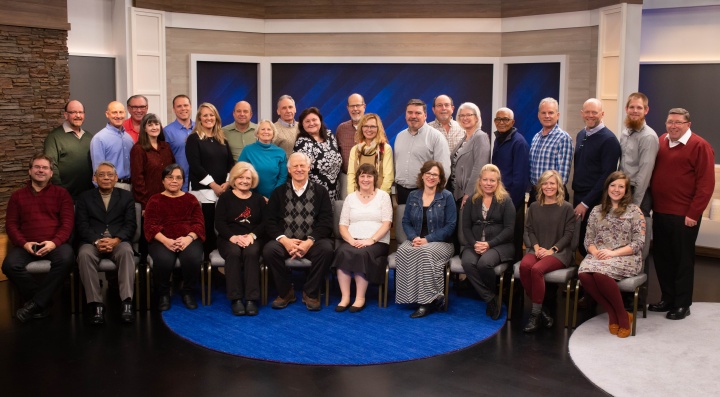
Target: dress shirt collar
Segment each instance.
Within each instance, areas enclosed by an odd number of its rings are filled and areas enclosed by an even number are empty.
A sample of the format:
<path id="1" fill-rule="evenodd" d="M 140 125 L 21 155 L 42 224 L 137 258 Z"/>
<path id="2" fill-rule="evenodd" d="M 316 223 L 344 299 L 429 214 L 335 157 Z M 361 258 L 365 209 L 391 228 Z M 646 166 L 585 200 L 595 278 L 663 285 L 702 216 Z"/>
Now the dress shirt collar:
<path id="1" fill-rule="evenodd" d="M 586 134 L 587 138 L 588 137 L 599 131 L 605 127 L 604 123 L 601 122 L 599 125 L 591 129 L 589 129 L 585 128 Z"/>
<path id="2" fill-rule="evenodd" d="M 685 134 L 684 134 L 676 141 L 672 141 L 670 138 L 669 134 L 665 137 L 669 142 L 669 146 L 672 148 L 680 144 L 686 145 L 690 138 L 692 134 L 692 130 L 688 129 Z"/>
<path id="3" fill-rule="evenodd" d="M 68 121 L 65 121 L 62 126 L 64 131 L 67 133 L 71 133 L 75 134 L 76 137 L 81 138 L 85 132 L 81 127 L 79 134 L 74 131 L 76 130 L 73 130 Z"/>
<path id="4" fill-rule="evenodd" d="M 295 193 L 298 197 L 302 195 L 306 190 L 308 186 L 309 180 L 308 178 L 304 184 L 301 189 L 300 187 L 299 189 L 295 187 L 295 182 L 291 180 L 291 184 L 293 189 Z"/>
<path id="5" fill-rule="evenodd" d="M 278 119 L 278 124 L 279 122 L 281 126 L 286 127 L 288 128 L 293 127 L 296 125 L 296 121 L 294 119 L 292 124 L 287 123 L 283 120 L 282 119 Z"/>

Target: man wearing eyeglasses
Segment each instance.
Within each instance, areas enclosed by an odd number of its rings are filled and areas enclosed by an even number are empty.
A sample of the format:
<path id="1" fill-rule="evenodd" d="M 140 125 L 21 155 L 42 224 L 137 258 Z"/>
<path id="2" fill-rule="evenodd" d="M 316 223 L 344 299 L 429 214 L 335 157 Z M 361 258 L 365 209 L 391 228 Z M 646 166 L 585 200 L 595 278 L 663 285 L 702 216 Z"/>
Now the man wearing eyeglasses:
<path id="1" fill-rule="evenodd" d="M 137 227 L 135 205 L 132 193 L 122 189 L 114 189 L 118 179 L 115 167 L 111 162 L 101 162 L 93 176 L 98 187 L 83 193 L 76 202 L 76 229 L 80 243 L 78 254 L 78 267 L 91 315 L 90 323 L 95 324 L 103 324 L 105 320 L 105 309 L 102 298 L 102 291 L 99 283 L 98 268 L 101 259 L 107 258 L 113 261 L 117 267 L 117 276 L 121 301 L 121 320 L 126 323 L 134 322 L 134 316 L 132 304 L 135 273 L 134 253 L 131 244 Z"/>
<path id="2" fill-rule="evenodd" d="M 668 312 L 666 318 L 679 321 L 689 315 L 692 302 L 694 275 L 695 245 L 703 212 L 710 200 L 715 187 L 714 162 L 714 152 L 709 143 L 691 131 L 690 113 L 682 108 L 673 108 L 669 112 L 666 122 L 667 132 L 659 138 L 659 147 L 651 184 L 653 199 L 653 257 L 662 294 L 659 303 L 649 305 L 649 310 L 659 312 Z"/>
<path id="3" fill-rule="evenodd" d="M 342 158 L 342 173 L 347 174 L 348 170 L 348 163 L 350 154 L 352 147 L 356 144 L 355 137 L 358 123 L 365 113 L 366 105 L 363 96 L 357 93 L 354 93 L 348 97 L 347 103 L 347 107 L 350 119 L 338 125 L 336 130 L 336 135 Z"/>
<path id="4" fill-rule="evenodd" d="M 601 100 L 592 98 L 584 102 L 581 113 L 586 127 L 577 134 L 574 158 L 574 169 L 572 186 L 574 194 L 573 201 L 575 216 L 581 220 L 581 226 L 579 241 L 584 241 L 589 212 L 592 208 L 600 203 L 605 181 L 610 174 L 617 170 L 621 152 L 619 141 L 613 132 L 606 127 L 602 121 L 604 114 Z M 587 254 L 584 244 L 579 244 L 578 248 L 583 256 Z"/>
<path id="5" fill-rule="evenodd" d="M 25 300 L 24 306 L 16 311 L 16 318 L 22 322 L 47 317 L 49 313 L 49 306 L 56 290 L 61 287 L 74 261 L 74 252 L 68 241 L 73 228 L 74 218 L 73 200 L 67 190 L 51 183 L 53 159 L 43 153 L 37 153 L 30 162 L 28 171 L 30 178 L 26 186 L 14 192 L 8 202 L 6 216 L 6 232 L 14 247 L 10 249 L 2 265 L 2 270 L 18 289 Z M 50 270 L 39 283 L 26 269 L 29 263 L 42 260 L 50 260 Z"/>
<path id="6" fill-rule="evenodd" d="M 128 133 L 124 130 L 123 124 L 125 121 L 126 114 L 124 106 L 120 102 L 114 101 L 108 105 L 105 115 L 108 121 L 107 126 L 93 136 L 90 146 L 90 155 L 94 171 L 98 169 L 99 164 L 106 161 L 116 166 L 118 180 L 115 187 L 131 191 L 130 156 L 131 149 L 134 144 L 132 139 Z"/>
<path id="7" fill-rule="evenodd" d="M 452 98 L 444 94 L 436 97 L 433 101 L 433 105 L 432 110 L 435 116 L 435 121 L 428 123 L 429 126 L 434 128 L 441 132 L 445 137 L 448 143 L 450 153 L 454 153 L 457 148 L 463 141 L 465 136 L 465 132 L 458 122 L 453 119 L 453 115 L 455 107 Z"/>
<path id="8" fill-rule="evenodd" d="M 74 201 L 83 192 L 92 188 L 92 166 L 89 153 L 92 135 L 81 128 L 85 118 L 84 106 L 78 100 L 71 100 L 65 106 L 63 114 L 65 120 L 63 124 L 52 130 L 45 140 L 44 145 L 44 153 L 53 160 L 53 170 L 52 183 L 68 190 Z"/>
<path id="9" fill-rule="evenodd" d="M 146 97 L 142 95 L 132 95 L 126 102 L 130 117 L 124 121 L 123 126 L 125 130 L 130 136 L 135 144 L 138 141 L 141 122 L 143 118 L 148 112 L 148 102 Z"/>

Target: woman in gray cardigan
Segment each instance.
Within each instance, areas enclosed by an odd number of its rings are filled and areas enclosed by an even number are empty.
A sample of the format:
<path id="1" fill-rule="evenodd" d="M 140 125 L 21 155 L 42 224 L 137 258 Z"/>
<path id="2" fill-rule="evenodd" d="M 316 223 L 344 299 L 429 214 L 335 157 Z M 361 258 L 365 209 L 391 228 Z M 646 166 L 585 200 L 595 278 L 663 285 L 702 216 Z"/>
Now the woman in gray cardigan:
<path id="1" fill-rule="evenodd" d="M 574 259 L 574 247 L 572 247 L 572 240 L 576 222 L 572 205 L 564 200 L 565 194 L 561 176 L 557 171 L 547 170 L 541 176 L 536 187 L 537 195 L 537 200 L 531 204 L 527 212 L 524 239 L 527 252 L 521 261 L 519 270 L 521 282 L 532 303 L 532 311 L 530 319 L 524 328 L 524 332 L 535 332 L 542 324 L 549 329 L 553 324 L 553 319 L 542 307 L 545 291 L 545 282 L 544 277 L 546 273 L 568 266 Z"/>
<path id="2" fill-rule="evenodd" d="M 495 277 L 494 267 L 505 261 L 513 260 L 514 254 L 513 233 L 516 213 L 512 200 L 502 184 L 499 168 L 492 164 L 487 164 L 480 170 L 480 176 L 475 185 L 475 190 L 470 202 L 462 209 L 462 229 L 463 235 L 460 242 L 464 245 L 461 257 L 462 266 L 471 284 L 487 304 L 486 314 L 494 320 L 499 318 L 501 311 L 501 303 L 495 292 Z"/>
<path id="3" fill-rule="evenodd" d="M 480 109 L 473 103 L 467 102 L 460 105 L 457 115 L 460 124 L 465 131 L 465 137 L 451 156 L 452 182 L 453 195 L 458 208 L 462 207 L 468 198 L 474 194 L 476 182 L 480 174 L 480 169 L 486 164 L 490 163 L 490 143 L 488 135 L 481 130 L 482 123 Z"/>

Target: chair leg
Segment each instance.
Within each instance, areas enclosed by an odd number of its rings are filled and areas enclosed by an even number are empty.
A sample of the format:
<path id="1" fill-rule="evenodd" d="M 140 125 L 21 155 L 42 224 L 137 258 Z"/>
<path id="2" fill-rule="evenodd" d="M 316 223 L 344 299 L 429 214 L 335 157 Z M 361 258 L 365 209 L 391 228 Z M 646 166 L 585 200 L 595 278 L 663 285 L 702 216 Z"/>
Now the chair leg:
<path id="1" fill-rule="evenodd" d="M 267 304 L 268 296 L 268 269 L 266 265 L 262 264 L 260 269 L 261 273 L 261 284 L 262 282 L 261 293 L 262 305 L 266 305 Z"/>
<path id="2" fill-rule="evenodd" d="M 207 288 L 207 305 L 211 305 L 212 283 L 212 263 L 208 262 L 206 266 Z"/>
<path id="3" fill-rule="evenodd" d="M 500 275 L 499 289 L 498 300 L 498 304 L 500 311 L 502 307 L 503 288 L 504 284 L 504 273 Z"/>
<path id="4" fill-rule="evenodd" d="M 636 334 L 637 309 L 638 303 L 639 291 L 641 287 L 637 287 L 634 292 L 633 311 L 633 321 L 631 325 L 632 332 L 632 336 L 635 336 Z"/>
<path id="5" fill-rule="evenodd" d="M 514 293 L 514 284 L 515 280 L 514 273 L 511 275 L 510 284 L 510 288 L 508 301 L 508 305 L 507 320 L 511 322 Z"/>
<path id="6" fill-rule="evenodd" d="M 444 302 L 443 311 L 447 311 L 449 302 L 449 287 L 450 269 L 449 264 L 448 262 L 445 266 L 445 272 L 444 293 Z"/>
<path id="7" fill-rule="evenodd" d="M 383 307 L 387 308 L 387 302 L 389 278 L 389 267 L 387 266 L 386 265 L 384 282 L 383 295 Z"/>
<path id="8" fill-rule="evenodd" d="M 209 264 L 204 263 L 201 263 L 200 273 L 201 277 L 201 301 L 203 306 L 206 306 L 207 304 L 206 288 L 205 283 L 205 270 Z"/>
<path id="9" fill-rule="evenodd" d="M 71 314 L 75 314 L 76 310 L 75 309 L 75 292 L 74 271 L 70 271 L 70 296 Z M 80 312 L 81 314 L 81 308 L 80 310 L 79 308 Z"/>
<path id="10" fill-rule="evenodd" d="M 569 328 L 569 323 L 570 301 L 572 280 L 568 280 L 566 286 L 565 310 L 565 328 Z"/>
<path id="11" fill-rule="evenodd" d="M 328 277 L 326 277 L 325 282 L 325 293 L 326 291 L 325 298 L 325 303 L 326 307 L 329 306 L 330 285 L 330 279 L 332 276 Z"/>
<path id="12" fill-rule="evenodd" d="M 151 267 L 148 265 L 146 265 L 146 294 L 147 302 L 146 307 L 147 305 L 147 310 L 150 311 L 151 307 L 151 290 L 150 286 L 151 282 Z"/>
<path id="13" fill-rule="evenodd" d="M 578 279 L 576 282 L 575 289 L 574 300 L 573 319 L 572 328 L 575 329 L 577 324 L 577 316 L 578 308 L 579 292 L 580 282 Z"/>
<path id="14" fill-rule="evenodd" d="M 141 300 L 140 293 L 139 272 L 139 266 L 135 266 L 135 283 L 134 288 L 135 286 L 134 295 L 135 301 L 136 311 L 140 311 L 140 298 Z"/>

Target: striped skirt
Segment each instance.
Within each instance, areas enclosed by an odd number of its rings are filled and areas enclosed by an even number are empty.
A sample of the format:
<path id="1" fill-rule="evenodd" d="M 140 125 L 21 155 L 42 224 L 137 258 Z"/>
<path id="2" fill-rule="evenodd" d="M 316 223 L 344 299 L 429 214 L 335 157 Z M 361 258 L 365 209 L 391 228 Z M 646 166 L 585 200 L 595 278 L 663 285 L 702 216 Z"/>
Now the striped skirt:
<path id="1" fill-rule="evenodd" d="M 444 295 L 444 285 L 443 272 L 445 265 L 453 255 L 454 249 L 453 244 L 442 242 L 432 242 L 420 247 L 412 247 L 411 241 L 407 241 L 398 247 L 396 254 L 396 303 L 401 304 L 412 303 L 427 304 Z"/>

